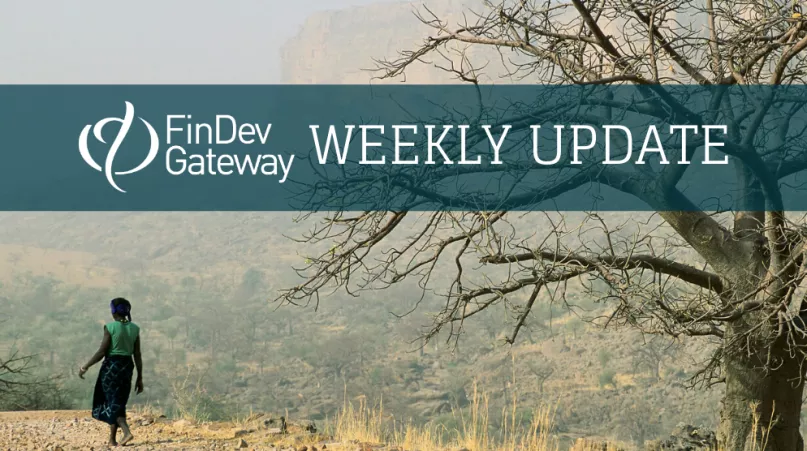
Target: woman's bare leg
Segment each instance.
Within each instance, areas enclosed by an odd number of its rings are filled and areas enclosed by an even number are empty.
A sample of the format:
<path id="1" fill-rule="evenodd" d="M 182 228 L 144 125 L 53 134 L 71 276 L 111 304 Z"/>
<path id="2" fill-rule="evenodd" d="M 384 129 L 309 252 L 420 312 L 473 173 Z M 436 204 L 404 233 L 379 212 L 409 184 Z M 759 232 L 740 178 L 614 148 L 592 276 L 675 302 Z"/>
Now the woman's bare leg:
<path id="1" fill-rule="evenodd" d="M 109 440 L 108 444 L 111 446 L 117 446 L 116 436 L 118 428 L 118 426 L 116 425 L 110 425 L 110 433 Z"/>
<path id="2" fill-rule="evenodd" d="M 120 417 L 117 419 L 118 425 L 123 430 L 124 435 L 119 444 L 123 446 L 130 442 L 134 438 L 130 430 L 125 417 Z"/>

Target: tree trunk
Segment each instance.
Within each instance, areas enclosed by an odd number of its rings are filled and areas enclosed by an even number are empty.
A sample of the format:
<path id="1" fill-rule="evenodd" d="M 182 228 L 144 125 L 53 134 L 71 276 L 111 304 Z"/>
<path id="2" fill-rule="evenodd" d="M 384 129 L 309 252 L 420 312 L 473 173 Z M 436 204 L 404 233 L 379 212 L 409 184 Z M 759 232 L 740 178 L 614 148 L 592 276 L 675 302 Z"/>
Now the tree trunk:
<path id="1" fill-rule="evenodd" d="M 803 451 L 803 442 L 800 432 L 800 419 L 803 389 L 804 353 L 795 351 L 787 341 L 789 333 L 786 326 L 783 334 L 778 330 L 780 326 L 776 320 L 777 303 L 772 302 L 759 311 L 745 315 L 726 326 L 724 336 L 723 372 L 726 384 L 717 436 L 721 449 L 743 451 Z M 735 215 L 734 237 L 744 245 L 746 252 L 736 256 L 737 267 L 723 273 L 734 293 L 726 293 L 730 301 L 741 301 L 754 295 L 758 283 L 766 278 L 765 262 L 769 261 L 762 231 L 765 220 L 764 208 L 750 208 Z M 759 207 L 765 204 L 759 186 L 743 165 L 739 170 L 741 179 L 745 181 L 748 207 Z M 757 300 L 765 301 L 765 293 L 755 295 Z"/>
<path id="2" fill-rule="evenodd" d="M 783 344 L 772 349 L 773 366 L 782 365 L 767 373 L 761 369 L 764 356 L 750 358 L 746 355 L 725 356 L 724 367 L 726 379 L 726 391 L 723 399 L 718 437 L 722 449 L 744 451 L 803 451 L 803 441 L 800 431 L 800 419 L 803 389 L 801 361 L 797 358 L 787 356 Z"/>

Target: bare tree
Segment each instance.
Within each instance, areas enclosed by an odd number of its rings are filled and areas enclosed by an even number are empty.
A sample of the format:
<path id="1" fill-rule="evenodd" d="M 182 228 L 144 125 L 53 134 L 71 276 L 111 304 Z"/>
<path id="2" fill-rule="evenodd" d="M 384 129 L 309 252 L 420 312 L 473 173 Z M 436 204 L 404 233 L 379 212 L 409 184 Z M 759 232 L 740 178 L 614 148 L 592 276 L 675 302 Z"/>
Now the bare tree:
<path id="1" fill-rule="evenodd" d="M 32 373 L 34 356 L 23 356 L 15 352 L 5 359 L 0 358 L 0 409 L 30 410 L 49 408 L 56 409 L 70 407 L 58 382 L 60 377 L 36 378 Z"/>
<path id="2" fill-rule="evenodd" d="M 807 158 L 791 121 L 781 119 L 768 136 L 783 153 L 767 154 L 753 150 L 775 101 L 769 96 L 745 105 L 717 93 L 707 102 L 714 107 L 698 113 L 672 104 L 678 120 L 693 123 L 726 123 L 739 141 L 726 144 L 725 153 L 734 156 L 744 204 L 738 212 L 708 214 L 689 204 L 677 186 L 688 167 L 674 164 L 658 172 L 643 171 L 627 176 L 619 167 L 586 167 L 542 192 L 507 201 L 507 211 L 333 213 L 305 239 L 328 248 L 301 270 L 306 281 L 283 293 L 282 300 L 298 304 L 317 299 L 321 290 L 341 286 L 353 293 L 416 280 L 423 292 L 440 291 L 447 299 L 427 338 L 443 333 L 456 340 L 468 319 L 491 306 L 504 305 L 513 313 L 513 329 L 508 340 L 513 343 L 539 298 L 574 306 L 566 295 L 572 287 L 600 300 L 611 309 L 600 325 L 633 327 L 647 333 L 714 341 L 715 354 L 693 381 L 707 385 L 726 384 L 718 436 L 724 449 L 749 449 L 770 423 L 767 450 L 803 450 L 799 429 L 807 335 L 800 314 L 807 309 L 801 284 L 805 275 L 803 218 L 785 214 L 779 181 L 807 167 Z M 424 9 L 418 18 L 434 31 L 419 47 L 379 63 L 382 77 L 399 77 L 414 63 L 432 64 L 466 82 L 479 83 L 486 64 L 472 49 L 487 49 L 495 53 L 508 78 L 548 83 L 638 86 L 648 103 L 642 106 L 612 105 L 651 116 L 670 111 L 661 88 L 663 84 L 734 85 L 804 84 L 807 23 L 791 2 L 653 0 L 642 2 L 611 0 L 552 2 L 510 0 L 462 14 L 460 23 L 452 23 Z M 514 213 L 538 199 L 550 199 L 588 183 L 604 185 L 642 200 L 658 213 L 641 218 L 606 214 Z M 439 198 L 440 194 L 419 186 L 416 196 Z M 787 113 L 794 114 L 805 104 L 797 101 Z"/>
<path id="3" fill-rule="evenodd" d="M 536 362 L 528 362 L 527 366 L 532 374 L 536 377 L 538 384 L 539 389 L 539 393 L 544 393 L 544 384 L 551 376 L 554 373 L 555 369 L 551 363 L 545 359 L 541 359 L 542 360 L 540 363 Z"/>
<path id="4" fill-rule="evenodd" d="M 649 370 L 654 380 L 658 381 L 661 376 L 661 370 L 663 361 L 667 358 L 674 356 L 676 350 L 673 345 L 665 341 L 660 337 L 654 337 L 644 343 L 640 343 L 632 348 L 633 359 L 632 364 L 634 371 L 639 371 L 644 369 Z"/>
<path id="5" fill-rule="evenodd" d="M 0 394 L 7 396 L 13 393 L 26 384 L 25 380 L 20 380 L 20 376 L 25 376 L 29 375 L 32 357 L 30 356 L 20 356 L 15 352 L 8 358 L 0 361 Z"/>

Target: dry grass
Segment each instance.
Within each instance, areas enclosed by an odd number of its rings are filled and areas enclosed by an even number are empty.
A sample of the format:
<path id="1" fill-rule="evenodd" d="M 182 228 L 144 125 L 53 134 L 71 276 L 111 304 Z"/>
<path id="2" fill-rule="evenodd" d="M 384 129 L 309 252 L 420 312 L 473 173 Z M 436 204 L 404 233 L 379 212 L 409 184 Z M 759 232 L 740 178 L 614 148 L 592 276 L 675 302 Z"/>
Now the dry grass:
<path id="1" fill-rule="evenodd" d="M 255 421 L 260 417 L 256 414 L 251 407 L 248 412 L 241 413 L 237 413 L 230 418 L 230 422 L 236 429 L 246 429 Z"/>
<path id="2" fill-rule="evenodd" d="M 383 402 L 376 408 L 370 408 L 366 403 L 365 398 L 362 398 L 358 407 L 354 408 L 353 404 L 346 401 L 345 405 L 338 414 L 334 423 L 334 436 L 338 439 L 344 441 L 355 440 L 368 443 L 385 443 L 387 438 L 383 420 Z"/>
<path id="3" fill-rule="evenodd" d="M 184 379 L 172 382 L 172 396 L 174 403 L 174 408 L 175 412 L 174 417 L 184 419 L 196 423 L 202 423 L 212 421 L 219 420 L 226 416 L 223 406 L 219 401 L 217 396 L 209 393 L 205 386 L 204 379 L 206 375 L 204 371 L 200 372 L 194 370 L 193 366 L 188 366 L 187 372 Z"/>
<path id="4" fill-rule="evenodd" d="M 383 402 L 374 407 L 369 406 L 363 396 L 357 407 L 347 401 L 334 422 L 333 437 L 342 442 L 358 441 L 364 443 L 385 444 L 405 450 L 434 451 L 444 451 L 450 449 L 465 449 L 469 451 L 560 451 L 559 439 L 551 433 L 554 423 L 555 409 L 550 406 L 543 406 L 533 411 L 532 420 L 528 427 L 521 427 L 517 420 L 515 401 L 509 411 L 503 412 L 504 427 L 499 436 L 491 436 L 490 429 L 488 399 L 485 395 L 478 393 L 475 386 L 472 401 L 467 411 L 459 410 L 453 412 L 460 426 L 454 430 L 449 430 L 444 425 L 434 424 L 419 426 L 410 422 L 404 423 L 396 422 L 394 418 L 384 417 Z M 622 443 L 578 439 L 568 451 L 615 451 L 636 449 L 632 446 Z M 758 415 L 754 415 L 754 428 L 760 435 L 754 434 L 752 441 L 758 444 L 748 451 L 761 451 L 766 448 L 772 424 L 760 425 Z M 730 451 L 721 448 L 715 451 Z M 750 407 L 756 412 L 755 406 Z"/>
<path id="5" fill-rule="evenodd" d="M 764 426 L 760 427 L 760 420 L 758 412 L 758 404 L 751 404 L 750 407 L 753 413 L 754 411 L 753 417 L 752 434 L 751 438 L 754 445 L 749 451 L 764 451 L 767 447 L 769 437 L 769 433 L 773 425 L 773 418 L 775 418 L 776 413 L 775 404 L 773 405 L 773 409 L 771 413 L 771 422 Z M 720 449 L 717 451 L 728 451 L 730 450 Z"/>
<path id="6" fill-rule="evenodd" d="M 554 424 L 555 407 L 543 406 L 533 411 L 532 420 L 526 427 L 519 423 L 515 401 L 502 415 L 504 427 L 497 436 L 491 434 L 488 398 L 477 391 L 475 386 L 471 403 L 467 410 L 456 410 L 452 413 L 460 426 L 453 430 L 439 424 L 416 425 L 411 422 L 401 423 L 384 416 L 383 403 L 372 408 L 362 399 L 357 407 L 347 402 L 334 421 L 334 437 L 341 442 L 355 441 L 377 444 L 383 443 L 406 450 L 433 451 L 442 451 L 448 449 L 465 449 L 469 451 L 560 451 L 559 439 L 552 432 Z M 603 450 L 581 441 L 570 449 L 573 451 Z"/>
<path id="7" fill-rule="evenodd" d="M 136 404 L 131 407 L 127 408 L 132 415 L 140 417 L 146 417 L 157 418 L 164 415 L 163 411 L 157 407 L 150 403 L 146 403 L 142 404 Z"/>

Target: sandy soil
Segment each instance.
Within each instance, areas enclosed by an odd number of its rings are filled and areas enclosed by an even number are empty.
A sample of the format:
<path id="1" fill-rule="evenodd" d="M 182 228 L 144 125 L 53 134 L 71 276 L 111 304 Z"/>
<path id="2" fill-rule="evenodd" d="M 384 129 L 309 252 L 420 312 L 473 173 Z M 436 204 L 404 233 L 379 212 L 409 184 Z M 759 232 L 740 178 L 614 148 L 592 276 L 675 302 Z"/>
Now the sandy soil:
<path id="1" fill-rule="evenodd" d="M 108 425 L 92 419 L 87 411 L 39 411 L 35 412 L 0 412 L 0 451 L 11 450 L 41 450 L 52 451 L 126 449 L 143 450 L 211 450 L 220 449 L 322 451 L 336 450 L 343 447 L 336 443 L 328 442 L 324 436 L 298 431 L 290 427 L 289 434 L 279 435 L 268 424 L 267 417 L 258 416 L 243 424 L 216 423 L 197 425 L 183 420 L 172 421 L 165 418 L 142 414 L 130 414 L 129 421 L 135 439 L 126 447 L 110 448 L 106 445 L 108 436 Z M 118 440 L 123 435 L 119 431 Z"/>

